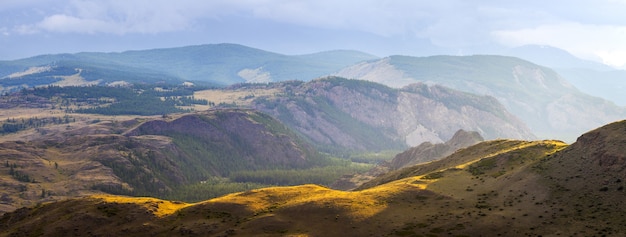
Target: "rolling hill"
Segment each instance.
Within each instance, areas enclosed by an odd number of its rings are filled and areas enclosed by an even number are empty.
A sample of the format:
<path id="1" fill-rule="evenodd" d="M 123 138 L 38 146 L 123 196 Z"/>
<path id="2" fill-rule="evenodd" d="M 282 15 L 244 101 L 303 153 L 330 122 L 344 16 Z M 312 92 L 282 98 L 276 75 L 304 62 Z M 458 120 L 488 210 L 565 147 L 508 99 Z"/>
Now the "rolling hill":
<path id="1" fill-rule="evenodd" d="M 625 234 L 624 214 L 626 206 L 623 201 L 626 159 L 622 151 L 626 140 L 626 121 L 619 121 L 584 134 L 572 145 L 552 140 L 537 141 L 497 140 L 486 141 L 459 151 L 440 160 L 399 170 L 374 183 L 362 187 L 360 191 L 344 192 L 313 185 L 267 188 L 232 194 L 196 203 L 184 203 L 146 198 L 131 198 L 116 196 L 93 196 L 19 209 L 2 217 L 0 228 L 1 236 L 24 235 L 93 235 L 176 236 L 193 235 L 216 236 L 232 235 L 253 236 L 515 236 L 620 236 Z"/>
<path id="2" fill-rule="evenodd" d="M 0 143 L 0 186 L 2 202 L 0 208 L 2 212 L 48 200 L 61 200 L 66 198 L 104 192 L 118 194 L 169 197 L 192 200 L 209 194 L 210 185 L 198 186 L 202 181 L 226 179 L 238 171 L 304 169 L 329 165 L 329 159 L 320 154 L 286 127 L 267 115 L 252 110 L 222 109 L 195 113 L 180 114 L 165 118 L 146 117 L 119 121 L 94 119 L 51 125 L 25 130 Z M 186 187 L 193 187 L 192 191 L 201 193 L 185 197 Z M 247 185 L 243 190 L 256 186 Z"/>
<path id="3" fill-rule="evenodd" d="M 583 132 L 610 122 L 624 118 L 626 114 L 626 109 L 606 100 L 583 93 L 578 90 L 553 70 L 513 57 L 483 55 L 474 56 L 441 56 L 423 57 L 393 56 L 374 61 L 365 62 L 346 68 L 336 74 L 337 76 L 374 81 L 398 88 L 413 83 L 420 82 L 441 85 L 454 89 L 481 95 L 488 95 L 497 98 L 510 112 L 518 117 L 527 124 L 536 135 L 543 138 L 557 138 L 571 142 Z"/>
<path id="4" fill-rule="evenodd" d="M 120 52 L 122 53 L 88 53 L 44 55 L 18 60 L 0 62 L 0 89 L 9 90 L 24 84 L 30 86 L 50 84 L 60 80 L 64 76 L 70 76 L 78 73 L 86 81 L 102 84 L 120 81 L 152 83 L 159 82 L 181 83 L 187 81 L 209 85 L 222 86 L 245 82 L 268 82 L 290 80 L 309 80 L 332 73 L 342 68 L 361 61 L 375 59 L 376 57 L 362 52 L 342 50 L 323 52 L 313 54 L 289 56 L 265 51 L 235 44 L 215 44 L 213 45 L 202 45 L 173 48 Z"/>

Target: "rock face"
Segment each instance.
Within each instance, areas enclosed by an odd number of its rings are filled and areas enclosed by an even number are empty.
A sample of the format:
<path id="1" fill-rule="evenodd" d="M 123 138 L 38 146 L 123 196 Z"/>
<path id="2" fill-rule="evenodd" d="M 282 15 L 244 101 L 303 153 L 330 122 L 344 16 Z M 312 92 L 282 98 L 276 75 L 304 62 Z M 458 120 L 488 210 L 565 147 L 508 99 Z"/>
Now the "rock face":
<path id="1" fill-rule="evenodd" d="M 582 93 L 553 70 L 513 57 L 483 55 L 458 57 L 450 56 L 415 57 L 393 56 L 374 61 L 363 62 L 345 69 L 334 75 L 338 76 L 373 81 L 397 88 L 418 82 L 441 85 L 461 91 L 494 97 L 512 113 L 528 125 L 537 136 L 550 139 L 560 139 L 572 142 L 581 134 L 592 129 L 622 118 L 626 115 L 626 109 L 619 107 L 608 101 Z"/>
<path id="2" fill-rule="evenodd" d="M 430 86 L 423 84 L 415 84 L 399 89 L 393 89 L 376 83 L 338 78 L 324 78 L 305 83 L 294 82 L 268 85 L 283 88 L 284 93 L 268 97 L 255 98 L 252 107 L 272 115 L 303 135 L 323 149 L 344 148 L 359 151 L 373 151 L 389 149 L 404 149 L 408 146 L 415 146 L 424 142 L 441 143 L 449 139 L 460 129 L 477 132 L 487 139 L 503 138 L 530 139 L 535 137 L 525 125 L 512 115 L 492 97 L 474 95 L 438 86 Z"/>

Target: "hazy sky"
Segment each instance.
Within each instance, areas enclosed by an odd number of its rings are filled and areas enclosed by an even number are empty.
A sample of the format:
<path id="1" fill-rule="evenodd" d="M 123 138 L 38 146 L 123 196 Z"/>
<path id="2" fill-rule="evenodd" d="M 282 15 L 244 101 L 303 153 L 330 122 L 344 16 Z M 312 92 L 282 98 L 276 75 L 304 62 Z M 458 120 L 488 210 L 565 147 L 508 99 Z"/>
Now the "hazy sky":
<path id="1" fill-rule="evenodd" d="M 285 54 L 300 54 L 337 49 L 355 49 L 381 56 L 396 54 L 410 55 L 495 53 L 505 48 L 531 44 L 548 45 L 564 49 L 577 56 L 620 66 L 626 64 L 626 0 L 365 0 L 124 0 L 0 0 L 0 59 L 13 59 L 48 53 L 99 51 L 107 52 L 216 43 L 236 43 Z"/>

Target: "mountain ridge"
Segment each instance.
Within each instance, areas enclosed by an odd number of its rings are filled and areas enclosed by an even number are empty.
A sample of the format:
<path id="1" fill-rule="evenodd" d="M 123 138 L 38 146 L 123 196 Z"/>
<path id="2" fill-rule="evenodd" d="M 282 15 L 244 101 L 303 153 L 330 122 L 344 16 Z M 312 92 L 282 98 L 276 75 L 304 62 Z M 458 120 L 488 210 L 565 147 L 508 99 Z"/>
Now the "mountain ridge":
<path id="1" fill-rule="evenodd" d="M 403 149 L 407 146 L 414 146 L 426 141 L 437 143 L 451 138 L 458 129 L 478 131 L 489 139 L 500 137 L 531 139 L 535 137 L 523 123 L 505 110 L 503 106 L 492 97 L 475 95 L 450 89 L 442 86 L 430 86 L 423 84 L 417 84 L 401 89 L 394 89 L 377 83 L 334 77 L 328 77 L 306 82 L 291 82 L 262 85 L 238 85 L 230 90 L 260 88 L 270 89 L 281 88 L 282 92 L 267 96 L 254 97 L 250 103 L 251 107 L 275 117 L 317 144 L 320 149 L 337 150 L 332 145 L 353 149 L 357 151 L 371 151 L 395 149 Z"/>
<path id="2" fill-rule="evenodd" d="M 280 54 L 236 44 L 223 43 L 188 46 L 184 47 L 129 51 L 110 53 L 90 53 L 86 52 L 73 54 L 43 55 L 17 60 L 0 62 L 0 86 L 7 75 L 25 71 L 32 67 L 37 67 L 80 62 L 90 65 L 97 76 L 87 78 L 88 82 L 103 78 L 107 81 L 116 81 L 108 75 L 109 70 L 125 71 L 127 77 L 141 80 L 141 73 L 158 72 L 164 77 L 174 78 L 181 82 L 188 81 L 224 86 L 244 82 L 266 82 L 292 80 L 309 80 L 326 75 L 357 62 L 377 58 L 376 56 L 353 50 L 346 50 L 328 51 L 311 54 L 293 56 Z M 153 81 L 148 77 L 143 82 Z M 83 68 L 79 63 L 75 68 Z"/>

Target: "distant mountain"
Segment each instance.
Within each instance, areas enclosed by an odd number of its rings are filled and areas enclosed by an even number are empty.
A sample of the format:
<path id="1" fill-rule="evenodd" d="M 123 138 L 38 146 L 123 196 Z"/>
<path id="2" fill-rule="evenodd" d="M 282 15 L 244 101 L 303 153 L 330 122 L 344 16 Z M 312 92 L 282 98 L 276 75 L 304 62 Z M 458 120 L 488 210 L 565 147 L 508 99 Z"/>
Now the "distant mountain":
<path id="1" fill-rule="evenodd" d="M 271 115 L 301 134 L 324 151 L 343 150 L 364 151 L 399 150 L 425 142 L 440 143 L 451 138 L 460 129 L 476 131 L 488 139 L 503 138 L 530 139 L 535 138 L 528 128 L 492 97 L 475 95 L 450 89 L 442 86 L 430 86 L 423 84 L 414 84 L 401 89 L 395 89 L 376 83 L 366 81 L 329 77 L 306 82 L 288 82 L 263 85 L 243 85 L 229 88 L 229 90 L 246 90 L 261 89 L 276 90 L 272 95 L 255 97 L 251 102 L 251 107 Z"/>
<path id="2" fill-rule="evenodd" d="M 528 125 L 538 137 L 555 137 L 565 140 L 572 141 L 580 134 L 589 129 L 626 117 L 626 108 L 621 108 L 610 102 L 581 92 L 553 70 L 518 58 L 499 56 L 478 55 L 476 56 L 443 56 L 421 57 L 393 56 L 374 61 L 363 62 L 344 69 L 335 75 L 343 77 L 361 79 L 373 81 L 396 87 L 400 87 L 412 83 L 419 82 L 443 85 L 458 90 L 483 95 L 488 95 L 497 98 L 510 112 L 518 117 Z"/>
<path id="3" fill-rule="evenodd" d="M 504 55 L 514 56 L 545 66 L 552 68 L 567 80 L 583 92 L 612 101 L 621 106 L 626 106 L 626 96 L 624 96 L 624 90 L 626 90 L 626 71 L 617 69 L 600 63 L 587 60 L 580 59 L 561 49 L 547 46 L 527 45 L 503 52 Z"/>
<path id="4" fill-rule="evenodd" d="M 361 52 L 344 50 L 323 52 L 307 55 L 288 56 L 234 44 L 214 44 L 162 49 L 158 49 L 135 51 L 128 51 L 120 53 L 88 53 L 45 55 L 11 61 L 0 62 L 0 86 L 5 87 L 13 85 L 17 79 L 24 79 L 25 84 L 29 85 L 38 80 L 49 78 L 38 85 L 75 73 L 75 69 L 84 71 L 80 74 L 87 81 L 101 80 L 105 82 L 119 81 L 142 82 L 157 82 L 165 80 L 205 82 L 209 84 L 222 85 L 228 85 L 244 82 L 269 82 L 289 80 L 310 80 L 336 71 L 342 68 L 361 61 L 376 59 L 377 57 Z M 43 67 L 48 68 L 45 74 L 37 73 L 28 73 Z"/>
<path id="5" fill-rule="evenodd" d="M 267 188 L 232 194 L 198 203 L 185 203 L 147 198 L 133 198 L 117 196 L 92 196 L 21 209 L 4 215 L 0 220 L 0 232 L 8 236 L 55 236 L 64 235 L 153 236 L 158 235 L 177 236 L 190 235 L 293 236 L 298 235 L 321 236 L 588 236 L 624 236 L 626 232 L 624 190 L 626 158 L 623 152 L 626 141 L 626 122 L 622 121 L 601 127 L 583 135 L 572 146 L 555 140 L 535 141 L 499 140 L 486 141 L 458 151 L 443 159 L 399 170 L 357 191 L 345 192 L 314 185 Z"/>
<path id="6" fill-rule="evenodd" d="M 624 92 L 626 91 L 626 70 L 619 70 L 603 71 L 581 68 L 557 68 L 556 71 L 582 91 L 591 95 L 597 96 L 611 101 L 622 107 L 626 106 L 626 96 Z"/>
<path id="7" fill-rule="evenodd" d="M 505 51 L 501 53 L 503 55 L 517 57 L 537 64 L 555 69 L 558 68 L 584 68 L 599 71 L 611 71 L 616 69 L 607 65 L 597 62 L 589 60 L 585 60 L 577 57 L 562 49 L 543 45 L 523 45 L 525 46 L 516 47 Z"/>

